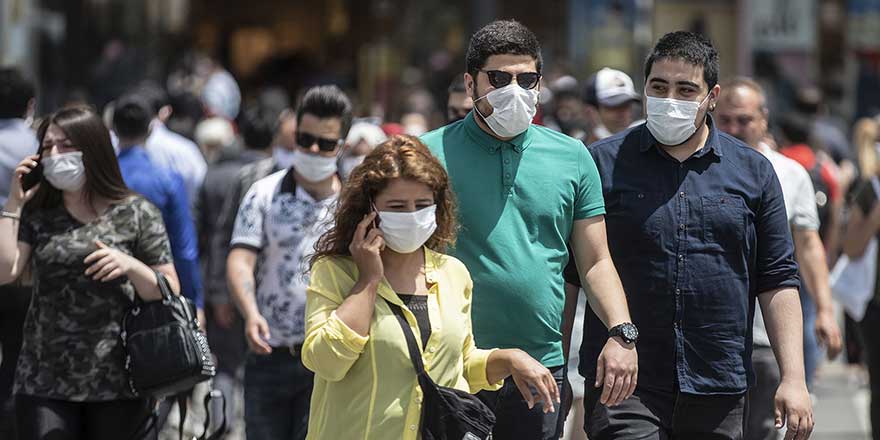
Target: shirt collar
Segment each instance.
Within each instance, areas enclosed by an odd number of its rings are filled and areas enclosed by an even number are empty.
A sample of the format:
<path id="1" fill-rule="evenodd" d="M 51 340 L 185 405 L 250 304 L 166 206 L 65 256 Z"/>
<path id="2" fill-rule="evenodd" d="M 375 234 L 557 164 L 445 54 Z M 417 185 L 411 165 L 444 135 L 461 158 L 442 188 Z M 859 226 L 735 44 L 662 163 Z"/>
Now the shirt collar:
<path id="1" fill-rule="evenodd" d="M 722 157 L 723 155 L 719 139 L 719 131 L 714 125 L 714 121 L 711 114 L 707 113 L 706 118 L 706 123 L 710 130 L 709 135 L 704 146 L 692 156 L 695 157 L 702 157 L 711 151 L 718 157 Z M 642 127 L 639 147 L 641 152 L 645 152 L 654 146 L 658 146 L 659 144 L 647 128 L 647 121 Z"/>
<path id="2" fill-rule="evenodd" d="M 146 156 L 146 151 L 141 144 L 129 147 L 120 149 L 118 155 L 119 158 L 131 156 L 141 157 L 142 156 Z"/>
<path id="3" fill-rule="evenodd" d="M 426 246 L 423 246 L 425 259 L 425 278 L 427 283 L 435 285 L 438 281 L 437 270 L 441 263 L 442 255 L 430 249 Z M 388 282 L 384 278 L 380 284 L 378 294 L 391 303 L 398 305 L 404 305 Z M 432 288 L 428 291 L 433 293 L 437 291 Z"/>
<path id="4" fill-rule="evenodd" d="M 502 141 L 487 133 L 481 128 L 476 121 L 476 110 L 471 110 L 462 122 L 464 125 L 466 133 L 470 136 L 472 140 L 484 148 L 490 153 L 494 153 L 505 145 L 510 145 L 515 152 L 522 153 L 530 144 L 533 137 L 532 133 L 534 129 L 531 123 L 527 130 L 519 135 L 507 141 Z"/>

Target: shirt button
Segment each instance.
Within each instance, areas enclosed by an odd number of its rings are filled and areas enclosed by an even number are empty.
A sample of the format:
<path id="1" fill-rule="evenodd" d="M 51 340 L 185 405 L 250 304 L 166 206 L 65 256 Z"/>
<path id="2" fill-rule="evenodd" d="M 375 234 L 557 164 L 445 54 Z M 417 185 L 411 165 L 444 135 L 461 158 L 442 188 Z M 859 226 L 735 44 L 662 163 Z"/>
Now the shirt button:
<path id="1" fill-rule="evenodd" d="M 506 173 L 505 176 L 505 177 L 509 179 L 511 177 L 510 173 Z"/>
<path id="2" fill-rule="evenodd" d="M 432 346 L 427 350 L 431 353 L 434 353 L 436 350 L 436 348 Z"/>
<path id="3" fill-rule="evenodd" d="M 422 402 L 422 398 L 421 396 L 417 396 L 416 399 L 415 399 L 417 403 L 421 403 Z"/>
<path id="4" fill-rule="evenodd" d="M 509 164 L 510 162 L 510 160 L 509 159 L 505 159 L 504 162 L 505 164 Z"/>
<path id="5" fill-rule="evenodd" d="M 686 225 L 684 224 L 680 224 L 679 227 L 682 231 L 683 230 L 686 228 Z"/>
<path id="6" fill-rule="evenodd" d="M 681 290 L 680 289 L 676 289 L 675 292 L 676 295 L 680 295 L 681 294 Z"/>
<path id="7" fill-rule="evenodd" d="M 410 429 L 411 431 L 415 431 L 416 430 L 416 426 L 414 425 L 410 425 Z"/>
<path id="8" fill-rule="evenodd" d="M 684 255 L 678 255 L 678 257 L 679 261 L 683 261 L 684 259 Z"/>
<path id="9" fill-rule="evenodd" d="M 685 198 L 686 194 L 685 192 L 680 192 L 680 196 L 681 198 Z"/>
<path id="10" fill-rule="evenodd" d="M 644 199 L 645 195 L 643 193 L 639 193 L 637 197 L 640 199 Z"/>

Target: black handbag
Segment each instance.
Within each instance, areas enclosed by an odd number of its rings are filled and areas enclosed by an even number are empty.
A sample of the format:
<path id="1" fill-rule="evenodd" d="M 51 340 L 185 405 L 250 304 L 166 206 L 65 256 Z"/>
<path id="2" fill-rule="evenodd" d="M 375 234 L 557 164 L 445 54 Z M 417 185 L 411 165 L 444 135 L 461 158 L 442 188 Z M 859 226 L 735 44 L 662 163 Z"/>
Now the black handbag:
<path id="1" fill-rule="evenodd" d="M 420 430 L 423 440 L 487 440 L 492 438 L 492 430 L 496 421 L 494 413 L 475 395 L 454 388 L 439 386 L 432 380 L 424 368 L 421 352 L 411 329 L 400 306 L 387 302 L 397 318 L 404 334 L 411 359 L 418 377 L 418 381 L 423 393 L 423 401 Z"/>
<path id="2" fill-rule="evenodd" d="M 129 374 L 129 384 L 135 395 L 159 399 L 193 389 L 194 385 L 212 378 L 216 371 L 206 336 L 200 328 L 196 316 L 194 304 L 185 297 L 172 294 L 168 281 L 162 273 L 156 272 L 158 286 L 162 296 L 161 300 L 144 302 L 136 295 L 134 306 L 123 317 L 121 338 L 126 354 L 125 367 Z"/>

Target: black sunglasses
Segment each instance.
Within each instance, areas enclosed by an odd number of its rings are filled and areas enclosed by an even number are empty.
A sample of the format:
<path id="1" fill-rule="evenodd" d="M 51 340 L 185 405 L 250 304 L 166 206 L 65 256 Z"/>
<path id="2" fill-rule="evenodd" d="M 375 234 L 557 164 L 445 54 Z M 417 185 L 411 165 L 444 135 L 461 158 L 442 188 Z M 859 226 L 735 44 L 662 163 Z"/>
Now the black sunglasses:
<path id="1" fill-rule="evenodd" d="M 495 88 L 499 88 L 504 87 L 510 84 L 514 76 L 512 73 L 497 70 L 479 70 L 482 72 L 486 73 L 490 84 Z M 516 75 L 516 81 L 519 86 L 527 90 L 532 89 L 537 86 L 542 74 L 535 72 L 524 72 Z"/>
<path id="2" fill-rule="evenodd" d="M 325 152 L 332 152 L 340 145 L 341 141 L 340 139 L 328 139 L 317 137 L 307 133 L 297 132 L 296 137 L 296 141 L 299 146 L 303 148 L 308 149 L 317 142 L 320 151 Z"/>

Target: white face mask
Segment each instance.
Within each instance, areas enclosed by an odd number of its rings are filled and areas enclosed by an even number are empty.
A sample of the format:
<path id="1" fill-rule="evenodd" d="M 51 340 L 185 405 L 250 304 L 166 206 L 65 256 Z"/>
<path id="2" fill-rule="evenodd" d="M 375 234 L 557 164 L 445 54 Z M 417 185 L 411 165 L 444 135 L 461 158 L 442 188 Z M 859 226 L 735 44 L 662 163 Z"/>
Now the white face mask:
<path id="1" fill-rule="evenodd" d="M 679 100 L 668 98 L 661 98 L 646 96 L 647 127 L 656 140 L 664 145 L 671 146 L 679 145 L 687 141 L 697 130 L 696 118 L 700 108 L 709 96 L 699 102 Z"/>
<path id="2" fill-rule="evenodd" d="M 325 180 L 337 172 L 337 156 L 332 156 L 328 157 L 305 153 L 298 149 L 292 154 L 292 165 L 296 172 L 300 174 L 304 179 L 310 182 L 317 182 Z"/>
<path id="3" fill-rule="evenodd" d="M 428 240 L 437 228 L 436 217 L 436 204 L 414 212 L 399 212 L 379 211 L 378 215 L 380 219 L 379 227 L 383 234 L 385 243 L 391 250 L 403 254 L 409 254 L 421 248 Z"/>
<path id="4" fill-rule="evenodd" d="M 43 167 L 43 173 L 47 181 L 55 188 L 62 191 L 78 191 L 83 187 L 86 181 L 85 171 L 82 156 L 82 152 L 75 152 L 52 155 L 41 159 L 41 163 Z"/>
<path id="5" fill-rule="evenodd" d="M 274 147 L 273 149 L 272 156 L 276 164 L 278 169 L 286 169 L 290 168 L 293 164 L 294 158 L 293 160 L 294 151 L 289 150 L 283 147 Z"/>
<path id="6" fill-rule="evenodd" d="M 359 165 L 364 161 L 365 157 L 364 155 L 356 155 L 354 156 L 346 156 L 341 159 L 339 165 L 339 169 L 340 173 L 344 179 L 348 179 L 353 169 Z"/>
<path id="7" fill-rule="evenodd" d="M 517 84 L 511 83 L 504 87 L 493 90 L 474 101 L 474 108 L 494 133 L 500 137 L 505 138 L 515 137 L 527 130 L 536 113 L 536 108 L 539 93 L 537 88 L 528 90 L 524 89 Z M 478 110 L 477 102 L 485 98 L 494 110 L 490 116 L 485 116 Z"/>

